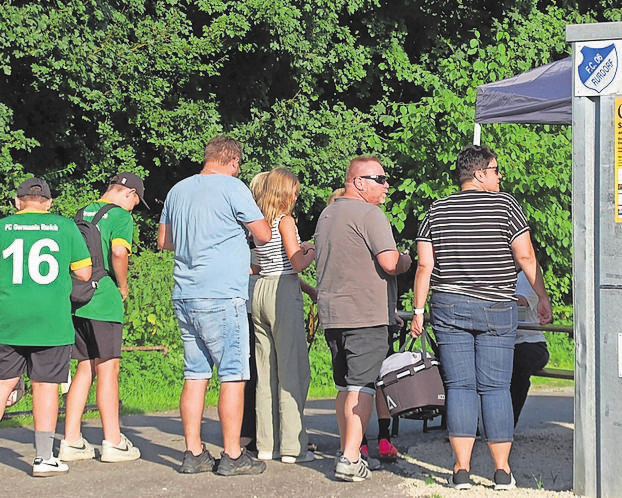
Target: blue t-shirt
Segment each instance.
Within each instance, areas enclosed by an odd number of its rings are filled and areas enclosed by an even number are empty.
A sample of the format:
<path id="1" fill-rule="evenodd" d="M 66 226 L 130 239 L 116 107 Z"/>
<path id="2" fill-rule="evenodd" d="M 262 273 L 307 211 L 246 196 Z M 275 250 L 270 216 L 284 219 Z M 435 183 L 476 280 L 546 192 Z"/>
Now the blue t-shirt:
<path id="1" fill-rule="evenodd" d="M 239 298 L 248 299 L 248 283 L 250 263 L 250 253 L 244 224 L 262 219 L 263 215 L 254 201 L 248 188 L 238 178 L 218 174 L 204 175 L 198 174 L 176 183 L 167 196 L 159 223 L 170 225 L 175 256 L 173 299 L 212 298 Z"/>

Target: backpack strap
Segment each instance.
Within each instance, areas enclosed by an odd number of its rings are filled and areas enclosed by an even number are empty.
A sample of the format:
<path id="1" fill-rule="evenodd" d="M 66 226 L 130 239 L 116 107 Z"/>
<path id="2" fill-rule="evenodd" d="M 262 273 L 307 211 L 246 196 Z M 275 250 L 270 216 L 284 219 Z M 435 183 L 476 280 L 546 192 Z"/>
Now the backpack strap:
<path id="1" fill-rule="evenodd" d="M 84 217 L 84 214 L 85 206 L 77 211 L 74 217 L 74 220 L 77 221 L 83 221 Z"/>
<path id="2" fill-rule="evenodd" d="M 91 223 L 96 225 L 103 217 L 107 212 L 116 207 L 121 207 L 113 203 L 108 203 L 101 207 L 97 212 L 94 217 L 91 221 Z M 75 217 L 74 216 L 75 221 L 84 221 L 84 213 L 86 206 L 77 211 Z"/>
<path id="3" fill-rule="evenodd" d="M 120 207 L 117 205 L 112 203 L 108 203 L 99 209 L 98 211 L 91 222 L 92 223 L 96 225 L 102 218 L 107 212 L 116 207 Z"/>

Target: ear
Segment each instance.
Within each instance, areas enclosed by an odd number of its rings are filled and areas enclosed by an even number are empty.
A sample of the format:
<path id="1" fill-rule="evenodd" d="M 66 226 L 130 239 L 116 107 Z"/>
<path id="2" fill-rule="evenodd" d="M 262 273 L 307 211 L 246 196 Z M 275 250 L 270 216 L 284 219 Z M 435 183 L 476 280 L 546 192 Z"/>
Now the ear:
<path id="1" fill-rule="evenodd" d="M 364 190 L 363 187 L 363 182 L 361 178 L 359 177 L 355 177 L 353 181 L 353 184 L 358 191 L 360 191 Z"/>
<path id="2" fill-rule="evenodd" d="M 14 204 L 17 210 L 20 211 L 21 209 L 22 202 L 21 201 L 18 197 L 14 197 Z"/>
<path id="3" fill-rule="evenodd" d="M 53 200 L 53 199 L 49 198 L 51 199 L 47 199 L 44 205 L 45 206 L 45 210 L 48 211 L 50 210 Z"/>

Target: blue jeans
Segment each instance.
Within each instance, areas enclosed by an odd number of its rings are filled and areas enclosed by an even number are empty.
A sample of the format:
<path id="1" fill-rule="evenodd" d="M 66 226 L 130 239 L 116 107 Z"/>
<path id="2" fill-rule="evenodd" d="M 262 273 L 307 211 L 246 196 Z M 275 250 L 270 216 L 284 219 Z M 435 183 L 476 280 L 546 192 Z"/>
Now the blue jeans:
<path id="1" fill-rule="evenodd" d="M 437 292 L 431 298 L 431 323 L 439 346 L 441 367 L 446 387 L 447 425 L 450 436 L 475 437 L 478 419 L 478 394 L 481 398 L 482 420 L 487 440 L 491 442 L 508 442 L 513 440 L 514 421 L 510 389 L 513 364 L 513 354 L 517 323 L 517 306 L 515 302 L 493 302 L 456 294 Z"/>
<path id="2" fill-rule="evenodd" d="M 217 366 L 220 382 L 230 382 L 248 380 L 250 376 L 249 356 L 250 354 L 248 320 L 246 310 L 246 302 L 243 298 L 221 299 L 175 299 L 173 303 L 181 331 L 181 336 L 184 348 L 184 379 L 211 379 L 213 366 Z"/>

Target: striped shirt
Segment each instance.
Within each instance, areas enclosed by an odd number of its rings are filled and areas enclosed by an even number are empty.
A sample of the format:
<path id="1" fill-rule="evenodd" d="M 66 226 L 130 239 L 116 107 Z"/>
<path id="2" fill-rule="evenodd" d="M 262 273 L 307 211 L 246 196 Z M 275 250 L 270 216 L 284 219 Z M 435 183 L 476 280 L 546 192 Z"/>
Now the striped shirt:
<path id="1" fill-rule="evenodd" d="M 432 291 L 455 293 L 492 301 L 504 301 L 515 300 L 516 277 L 517 273 L 511 249 L 511 244 L 517 236 L 529 230 L 526 219 L 518 202 L 508 193 L 467 190 L 456 193 L 446 198 L 435 201 L 426 215 L 418 231 L 417 241 L 432 242 L 434 257 L 434 266 L 431 278 L 431 287 Z"/>
<path id="2" fill-rule="evenodd" d="M 260 276 L 286 274 L 294 274 L 298 273 L 293 268 L 285 250 L 279 230 L 279 226 L 282 219 L 285 215 L 281 215 L 274 220 L 271 228 L 272 236 L 270 241 L 266 244 L 262 246 L 258 246 L 255 250 L 257 259 L 257 263 L 260 267 Z M 300 242 L 297 229 L 296 227 L 296 239 Z"/>

